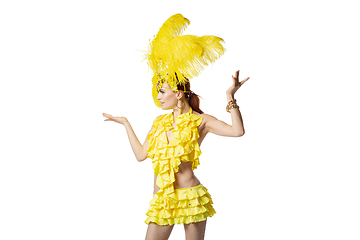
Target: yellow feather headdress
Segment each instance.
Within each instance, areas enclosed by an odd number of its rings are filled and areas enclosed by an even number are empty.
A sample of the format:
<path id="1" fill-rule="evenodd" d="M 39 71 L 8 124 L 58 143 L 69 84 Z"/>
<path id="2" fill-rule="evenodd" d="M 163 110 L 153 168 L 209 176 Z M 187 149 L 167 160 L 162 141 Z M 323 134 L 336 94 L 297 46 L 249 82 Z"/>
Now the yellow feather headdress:
<path id="1" fill-rule="evenodd" d="M 161 107 L 160 103 L 157 99 L 158 92 L 162 85 L 166 81 L 170 85 L 173 91 L 178 91 L 177 86 L 180 84 L 185 85 L 191 78 L 198 76 L 204 67 L 214 62 L 226 51 L 222 44 L 224 40 L 218 37 L 208 35 L 200 37 L 192 35 L 180 35 L 190 23 L 188 19 L 184 18 L 181 14 L 175 14 L 166 20 L 155 37 L 150 44 L 147 52 L 145 56 L 149 66 L 153 72 L 152 85 L 152 95 L 156 106 Z"/>

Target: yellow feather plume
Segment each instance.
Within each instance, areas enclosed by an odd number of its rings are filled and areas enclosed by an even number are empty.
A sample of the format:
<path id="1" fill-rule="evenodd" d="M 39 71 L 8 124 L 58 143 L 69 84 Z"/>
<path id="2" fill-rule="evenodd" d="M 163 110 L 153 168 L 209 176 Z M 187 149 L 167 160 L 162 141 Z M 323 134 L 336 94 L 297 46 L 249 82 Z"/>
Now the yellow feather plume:
<path id="1" fill-rule="evenodd" d="M 192 35 L 186 35 L 177 37 L 170 41 L 161 57 L 166 64 L 166 68 L 170 79 L 176 79 L 176 75 L 178 78 L 178 83 L 182 84 L 186 84 L 187 80 L 192 78 L 198 76 L 203 69 L 204 71 L 204 66 L 206 66 L 218 59 L 225 51 L 224 47 L 222 45 L 223 39 L 215 36 L 207 36 L 199 37 Z"/>
<path id="2" fill-rule="evenodd" d="M 158 70 L 157 69 L 161 63 L 160 55 L 162 55 L 165 48 L 169 42 L 171 40 L 181 34 L 190 23 L 191 22 L 180 14 L 175 14 L 166 21 L 164 23 L 157 34 L 154 39 L 150 44 L 146 57 L 148 60 L 149 67 L 154 70 Z"/>
<path id="3" fill-rule="evenodd" d="M 225 52 L 225 48 L 223 46 L 224 40 L 218 37 L 209 35 L 200 37 L 192 35 L 187 35 L 179 36 L 190 23 L 188 19 L 184 18 L 181 14 L 175 14 L 166 21 L 164 23 L 155 37 L 148 47 L 148 51 L 145 56 L 148 61 L 149 67 L 153 70 L 152 86 L 152 94 L 155 104 L 159 107 L 161 106 L 159 102 L 156 98 L 158 94 L 158 90 L 164 81 L 167 81 L 173 90 L 177 92 L 177 85 L 182 84 L 186 84 L 188 80 L 199 75 L 204 68 L 206 66 L 214 62 Z"/>

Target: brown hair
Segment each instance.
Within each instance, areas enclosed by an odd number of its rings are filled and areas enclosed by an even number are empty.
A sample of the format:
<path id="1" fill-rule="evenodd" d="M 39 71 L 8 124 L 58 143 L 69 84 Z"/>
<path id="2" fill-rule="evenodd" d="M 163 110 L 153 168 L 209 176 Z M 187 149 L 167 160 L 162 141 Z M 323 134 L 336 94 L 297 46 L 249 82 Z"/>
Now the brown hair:
<path id="1" fill-rule="evenodd" d="M 189 81 L 184 85 L 180 85 L 182 84 L 177 85 L 178 89 L 178 90 L 185 91 L 184 94 L 186 98 L 186 99 L 193 110 L 200 113 L 201 114 L 204 112 L 199 108 L 200 102 L 199 96 L 190 90 L 190 83 Z"/>

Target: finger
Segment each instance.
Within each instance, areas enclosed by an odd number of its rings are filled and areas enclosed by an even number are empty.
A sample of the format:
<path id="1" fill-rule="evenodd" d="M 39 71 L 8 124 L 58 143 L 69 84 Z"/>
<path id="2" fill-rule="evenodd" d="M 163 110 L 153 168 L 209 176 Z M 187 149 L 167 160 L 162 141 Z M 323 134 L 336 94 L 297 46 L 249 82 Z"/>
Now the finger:
<path id="1" fill-rule="evenodd" d="M 247 78 L 242 81 L 241 80 L 241 85 L 245 83 L 246 81 L 250 79 L 250 77 Z"/>
<path id="2" fill-rule="evenodd" d="M 234 86 L 239 85 L 239 83 L 240 83 L 238 78 L 234 77 L 233 78 L 233 82 Z"/>
<path id="3" fill-rule="evenodd" d="M 233 85 L 237 85 L 236 84 L 238 81 L 233 75 L 232 77 L 233 81 Z"/>
<path id="4" fill-rule="evenodd" d="M 109 118 L 115 118 L 113 116 L 109 114 L 103 113 L 103 116 Z"/>
<path id="5" fill-rule="evenodd" d="M 240 70 L 239 70 L 237 71 L 236 72 L 236 77 L 238 80 Z"/>

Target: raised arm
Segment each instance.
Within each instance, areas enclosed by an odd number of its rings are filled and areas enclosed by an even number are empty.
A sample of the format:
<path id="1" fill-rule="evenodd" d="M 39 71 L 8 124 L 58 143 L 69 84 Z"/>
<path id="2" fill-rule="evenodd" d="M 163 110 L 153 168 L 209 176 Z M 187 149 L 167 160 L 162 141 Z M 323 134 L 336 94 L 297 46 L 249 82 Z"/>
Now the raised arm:
<path id="1" fill-rule="evenodd" d="M 205 126 L 208 132 L 223 136 L 236 137 L 243 136 L 245 132 L 242 117 L 239 108 L 234 108 L 230 109 L 231 117 L 232 121 L 232 125 L 227 124 L 224 122 L 219 120 L 212 116 L 208 115 L 207 116 L 208 119 Z M 239 71 L 236 71 L 235 76 L 232 76 L 233 80 L 233 84 L 226 92 L 228 102 L 235 99 L 234 97 L 235 93 L 249 78 L 249 77 L 240 82 L 239 81 Z"/>
<path id="2" fill-rule="evenodd" d="M 124 117 L 115 117 L 109 114 L 103 113 L 103 117 L 104 116 L 108 118 L 103 121 L 113 121 L 122 124 L 126 129 L 126 130 L 130 143 L 131 146 L 136 158 L 139 162 L 145 160 L 147 157 L 147 151 L 149 143 L 148 142 L 146 137 L 144 144 L 142 145 L 138 139 L 128 120 Z M 150 131 L 153 129 L 151 127 Z"/>

